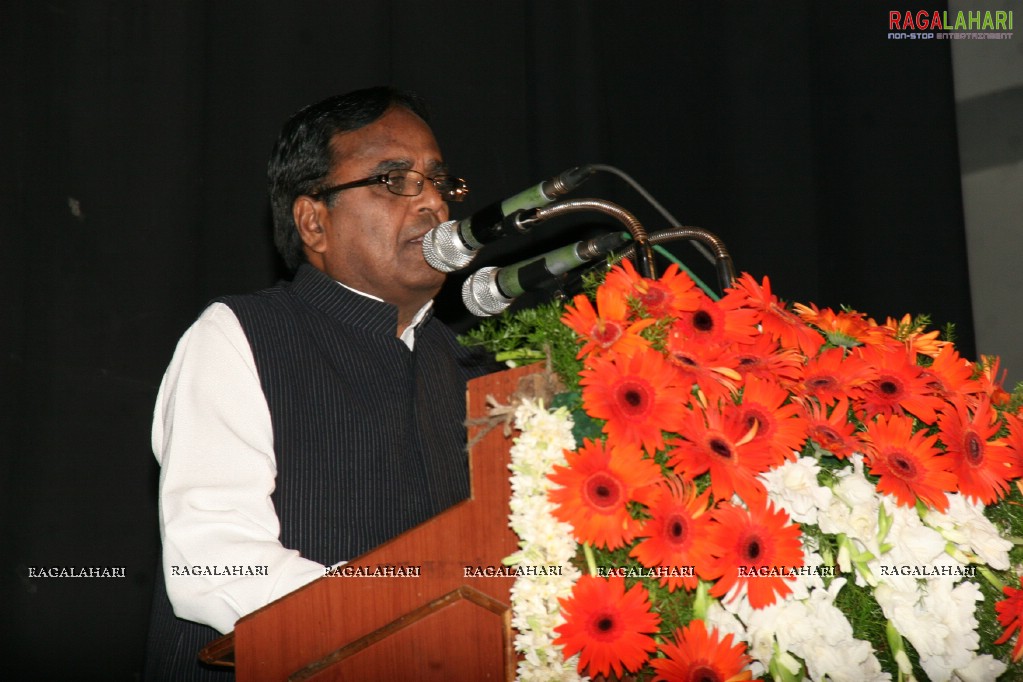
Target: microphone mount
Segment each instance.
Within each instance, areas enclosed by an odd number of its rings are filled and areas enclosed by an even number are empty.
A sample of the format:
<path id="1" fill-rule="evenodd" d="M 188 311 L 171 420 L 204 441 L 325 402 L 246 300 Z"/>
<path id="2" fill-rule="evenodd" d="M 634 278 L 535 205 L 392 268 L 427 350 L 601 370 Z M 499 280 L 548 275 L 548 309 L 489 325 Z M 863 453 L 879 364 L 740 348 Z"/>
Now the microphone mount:
<path id="1" fill-rule="evenodd" d="M 631 246 L 637 261 L 637 267 L 641 275 L 651 279 L 656 277 L 653 255 L 650 240 L 645 229 L 634 215 L 622 207 L 612 202 L 593 198 L 567 200 L 555 203 L 548 206 L 523 211 L 509 218 L 517 230 L 528 230 L 536 223 L 567 214 L 588 211 L 597 211 L 615 218 L 621 222 L 629 232 L 634 242 Z"/>
<path id="2" fill-rule="evenodd" d="M 737 277 L 731 256 L 724 243 L 717 235 L 703 228 L 692 226 L 676 226 L 656 231 L 649 235 L 650 244 L 655 245 L 677 240 L 693 240 L 701 243 L 709 249 L 713 257 L 720 287 L 723 291 L 732 285 Z M 630 244 L 612 255 L 616 261 L 625 258 L 631 258 L 636 245 Z"/>

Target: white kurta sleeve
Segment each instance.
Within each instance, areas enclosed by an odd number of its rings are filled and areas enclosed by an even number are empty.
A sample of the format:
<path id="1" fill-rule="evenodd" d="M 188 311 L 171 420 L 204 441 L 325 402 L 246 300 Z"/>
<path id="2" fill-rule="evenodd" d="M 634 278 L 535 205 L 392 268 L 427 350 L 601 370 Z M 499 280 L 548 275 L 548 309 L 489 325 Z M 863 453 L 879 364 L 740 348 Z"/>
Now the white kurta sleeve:
<path id="1" fill-rule="evenodd" d="M 212 304 L 181 339 L 158 393 L 152 434 L 154 452 L 161 466 L 159 498 L 164 571 L 167 591 L 177 617 L 207 624 L 224 633 L 231 631 L 238 618 L 324 575 L 324 565 L 302 558 L 298 551 L 284 548 L 279 540 L 280 525 L 270 496 L 275 487 L 276 468 L 271 420 L 248 341 L 233 311 L 224 304 Z"/>

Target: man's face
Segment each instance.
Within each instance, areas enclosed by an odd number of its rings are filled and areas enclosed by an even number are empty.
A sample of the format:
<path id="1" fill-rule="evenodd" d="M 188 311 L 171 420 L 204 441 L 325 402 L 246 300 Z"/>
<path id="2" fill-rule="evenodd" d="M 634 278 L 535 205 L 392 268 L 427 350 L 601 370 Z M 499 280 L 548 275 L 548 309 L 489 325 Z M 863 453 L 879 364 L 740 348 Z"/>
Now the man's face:
<path id="1" fill-rule="evenodd" d="M 432 184 L 427 180 L 420 195 L 412 197 L 394 195 L 382 184 L 347 189 L 338 193 L 329 208 L 325 203 L 317 212 L 323 232 L 321 241 L 305 249 L 311 263 L 338 281 L 405 309 L 418 308 L 436 295 L 446 276 L 426 264 L 422 251 L 422 236 L 448 217 L 448 207 Z M 334 157 L 340 160 L 323 183 L 327 186 L 360 180 L 398 168 L 416 170 L 428 177 L 443 174 L 445 167 L 437 143 L 430 129 L 422 119 L 404 108 L 394 107 L 373 123 L 357 130 L 340 134 L 333 139 Z"/>

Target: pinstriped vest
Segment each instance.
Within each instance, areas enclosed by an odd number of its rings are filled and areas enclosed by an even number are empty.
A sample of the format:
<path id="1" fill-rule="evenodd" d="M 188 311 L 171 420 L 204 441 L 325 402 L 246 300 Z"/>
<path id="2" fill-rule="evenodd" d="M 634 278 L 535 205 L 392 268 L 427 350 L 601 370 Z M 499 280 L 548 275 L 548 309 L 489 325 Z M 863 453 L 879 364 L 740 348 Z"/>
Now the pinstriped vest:
<path id="1" fill-rule="evenodd" d="M 250 295 L 221 298 L 235 312 L 250 342 L 272 421 L 277 469 L 274 503 L 281 522 L 281 543 L 315 561 L 328 564 L 351 559 L 469 496 L 464 424 L 466 379 L 476 375 L 469 353 L 458 344 L 452 332 L 438 320 L 428 318 L 418 328 L 413 352 L 396 336 L 397 308 L 351 292 L 311 266 L 303 265 L 292 282 Z"/>
<path id="2" fill-rule="evenodd" d="M 301 267 L 293 282 L 250 295 L 223 298 L 239 319 L 251 345 L 272 421 L 277 470 L 274 504 L 281 523 L 281 542 L 308 558 L 326 564 L 353 558 L 468 496 L 468 476 L 464 442 L 465 380 L 496 368 L 483 363 L 458 344 L 450 330 L 437 320 L 425 320 L 418 328 L 414 353 L 395 337 L 397 309 L 349 291 L 310 266 Z M 233 674 L 200 666 L 195 653 L 219 634 L 211 627 L 175 618 L 158 567 L 143 679 L 179 682 L 232 681 Z"/>

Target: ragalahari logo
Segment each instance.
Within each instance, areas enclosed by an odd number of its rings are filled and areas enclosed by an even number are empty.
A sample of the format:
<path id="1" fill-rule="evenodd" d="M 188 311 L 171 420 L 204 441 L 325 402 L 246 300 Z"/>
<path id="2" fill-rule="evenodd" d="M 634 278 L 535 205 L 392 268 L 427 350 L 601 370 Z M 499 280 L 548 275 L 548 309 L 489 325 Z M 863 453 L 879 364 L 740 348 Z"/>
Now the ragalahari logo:
<path id="1" fill-rule="evenodd" d="M 1013 10 L 982 11 L 912 11 L 890 10 L 888 17 L 888 39 L 893 40 L 909 39 L 914 40 L 966 39 L 979 40 L 1004 40 L 1013 38 Z"/>

